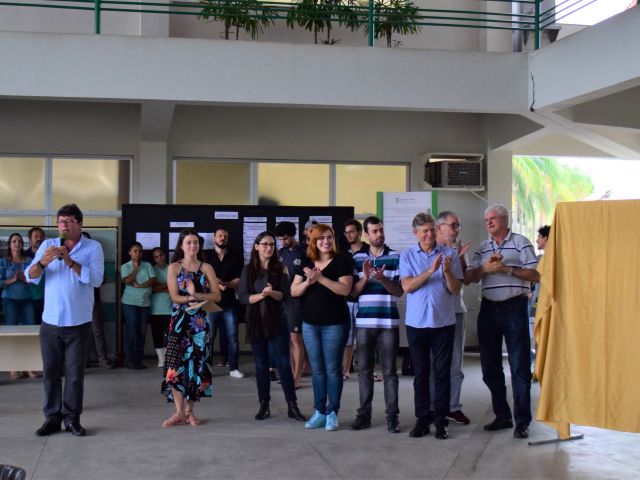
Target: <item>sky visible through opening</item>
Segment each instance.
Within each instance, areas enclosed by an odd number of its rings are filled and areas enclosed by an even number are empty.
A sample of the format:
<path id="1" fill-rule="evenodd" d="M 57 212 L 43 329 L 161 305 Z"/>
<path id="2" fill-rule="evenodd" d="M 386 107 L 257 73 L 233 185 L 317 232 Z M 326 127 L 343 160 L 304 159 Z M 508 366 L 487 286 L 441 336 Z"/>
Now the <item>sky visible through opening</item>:
<path id="1" fill-rule="evenodd" d="M 632 0 L 597 0 L 592 3 L 559 21 L 560 24 L 593 25 L 619 13 L 625 10 L 632 2 Z M 561 3 L 566 0 L 556 0 L 554 4 L 559 5 L 558 10 L 574 3 L 573 1 L 566 3 Z M 586 5 L 590 0 L 581 0 L 580 5 Z M 569 10 L 577 9 L 579 5 L 577 5 Z"/>
<path id="2" fill-rule="evenodd" d="M 594 191 L 592 195 L 587 198 L 590 200 L 600 199 L 604 197 L 611 199 L 640 199 L 640 187 L 637 180 L 640 179 L 640 161 L 636 160 L 626 160 L 606 158 L 564 157 L 557 157 L 558 163 L 578 168 L 590 176 L 594 186 Z"/>

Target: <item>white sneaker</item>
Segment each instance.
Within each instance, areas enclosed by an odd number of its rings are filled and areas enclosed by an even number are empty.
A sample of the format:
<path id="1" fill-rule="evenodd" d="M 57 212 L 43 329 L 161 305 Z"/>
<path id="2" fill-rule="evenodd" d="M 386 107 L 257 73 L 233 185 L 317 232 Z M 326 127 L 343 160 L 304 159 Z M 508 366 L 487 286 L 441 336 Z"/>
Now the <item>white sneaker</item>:
<path id="1" fill-rule="evenodd" d="M 229 375 L 234 378 L 243 378 L 246 376 L 242 372 L 237 369 L 230 371 Z"/>

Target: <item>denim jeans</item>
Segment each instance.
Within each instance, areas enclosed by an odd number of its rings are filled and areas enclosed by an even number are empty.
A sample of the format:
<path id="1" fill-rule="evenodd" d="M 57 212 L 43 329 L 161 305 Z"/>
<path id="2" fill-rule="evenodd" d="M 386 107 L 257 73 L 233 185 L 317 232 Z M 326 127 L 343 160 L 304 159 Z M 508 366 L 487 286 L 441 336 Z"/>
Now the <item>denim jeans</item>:
<path id="1" fill-rule="evenodd" d="M 125 304 L 122 304 L 122 310 L 124 318 L 125 327 L 124 338 L 124 352 L 127 365 L 137 365 L 141 364 L 143 359 L 146 336 L 146 331 L 150 313 L 150 307 L 143 307 Z"/>
<path id="2" fill-rule="evenodd" d="M 275 336 L 268 339 L 259 339 L 251 342 L 256 368 L 256 381 L 257 383 L 259 402 L 268 402 L 270 399 L 270 376 L 269 372 L 270 364 L 270 359 L 276 364 L 280 378 L 281 385 L 287 402 L 292 401 L 296 401 L 296 397 L 293 377 L 290 363 L 289 342 L 290 340 L 288 324 L 284 321 L 282 327 Z"/>
<path id="3" fill-rule="evenodd" d="M 3 301 L 4 317 L 5 325 L 35 325 L 35 318 L 33 304 L 31 299 L 27 299 L 21 300 L 17 299 L 3 298 L 2 303 Z"/>
<path id="4" fill-rule="evenodd" d="M 478 318 L 478 334 L 483 380 L 491 392 L 493 409 L 496 416 L 502 418 L 511 419 L 512 415 L 506 396 L 505 376 L 503 371 L 502 348 L 503 336 L 506 343 L 511 374 L 514 405 L 514 418 L 516 423 L 528 425 L 531 421 L 530 396 L 531 377 L 530 364 L 530 343 L 528 327 L 527 298 L 523 296 L 514 298 L 503 302 L 493 302 L 483 299 Z"/>
<path id="5" fill-rule="evenodd" d="M 305 345 L 312 369 L 312 379 L 314 398 L 314 409 L 323 414 L 338 413 L 343 386 L 342 369 L 342 361 L 350 326 L 345 324 L 317 326 L 303 322 L 302 331 Z"/>
<path id="6" fill-rule="evenodd" d="M 450 395 L 450 372 L 455 330 L 455 324 L 446 327 L 436 328 L 415 328 L 407 325 L 407 337 L 415 375 L 414 380 L 414 401 L 416 418 L 424 420 L 429 419 L 430 396 L 429 387 L 429 381 L 432 355 L 433 357 L 433 375 L 435 380 L 434 405 L 436 424 L 444 424 L 449 409 Z"/>
<path id="7" fill-rule="evenodd" d="M 386 416 L 399 414 L 398 401 L 398 378 L 396 368 L 396 361 L 398 353 L 399 339 L 399 328 L 364 328 L 356 327 L 356 334 L 359 392 L 360 406 L 357 413 L 363 417 L 371 418 L 372 402 L 374 391 L 373 373 L 374 369 L 376 348 L 378 349 L 384 382 L 384 395 L 386 408 L 385 412 Z"/>
<path id="8" fill-rule="evenodd" d="M 58 327 L 43 322 L 40 327 L 40 343 L 43 362 L 44 412 L 46 419 L 55 422 L 59 422 L 64 418 L 65 425 L 79 420 L 83 406 L 83 393 L 84 371 L 89 342 L 92 334 L 90 322 L 74 327 Z M 65 379 L 63 390 L 62 381 L 63 375 Z"/>
<path id="9" fill-rule="evenodd" d="M 227 343 L 227 352 L 230 371 L 238 369 L 239 357 L 239 348 L 236 328 L 237 324 L 236 306 L 229 306 L 221 312 L 212 312 L 208 313 L 208 321 L 210 326 L 211 338 L 211 344 L 213 344 L 218 327 L 221 333 L 220 337 L 221 353 L 222 355 L 222 336 L 224 331 Z"/>
<path id="10" fill-rule="evenodd" d="M 453 347 L 450 374 L 450 400 L 449 411 L 457 411 L 462 409 L 462 405 L 460 401 L 461 395 L 461 388 L 464 378 L 464 374 L 462 368 L 465 338 L 465 313 L 456 313 L 456 322 Z M 431 410 L 433 410 L 433 405 L 435 386 L 434 376 L 430 376 L 430 388 Z"/>

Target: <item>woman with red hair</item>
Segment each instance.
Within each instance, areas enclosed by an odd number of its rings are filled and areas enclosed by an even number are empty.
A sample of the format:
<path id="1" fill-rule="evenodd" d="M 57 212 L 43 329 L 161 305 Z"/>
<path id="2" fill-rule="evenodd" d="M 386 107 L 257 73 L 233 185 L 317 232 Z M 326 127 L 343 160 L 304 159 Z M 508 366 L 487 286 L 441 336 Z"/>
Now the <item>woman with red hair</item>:
<path id="1" fill-rule="evenodd" d="M 342 370 L 342 358 L 349 331 L 350 315 L 345 298 L 351 291 L 353 279 L 353 268 L 349 259 L 336 253 L 335 234 L 330 225 L 319 224 L 312 227 L 307 249 L 308 256 L 295 276 L 291 288 L 291 294 L 302 299 L 303 336 L 312 369 L 312 377 L 315 411 L 311 419 L 305 424 L 306 428 L 324 428 L 329 431 L 338 430 L 338 414 L 343 385 Z"/>

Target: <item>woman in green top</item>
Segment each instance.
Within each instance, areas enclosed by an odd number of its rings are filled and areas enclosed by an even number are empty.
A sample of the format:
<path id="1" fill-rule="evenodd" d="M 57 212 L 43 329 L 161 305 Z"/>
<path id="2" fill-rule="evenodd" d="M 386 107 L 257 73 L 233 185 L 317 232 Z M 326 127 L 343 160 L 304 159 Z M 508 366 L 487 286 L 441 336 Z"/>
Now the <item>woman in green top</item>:
<path id="1" fill-rule="evenodd" d="M 158 367 L 164 367 L 166 347 L 166 337 L 172 313 L 172 303 L 167 285 L 167 275 L 168 267 L 164 250 L 159 247 L 152 249 L 152 255 L 154 262 L 154 269 L 156 280 L 156 284 L 152 287 L 151 306 L 151 323 L 152 335 L 154 347 L 158 357 Z"/>
<path id="2" fill-rule="evenodd" d="M 142 261 L 143 247 L 139 242 L 134 242 L 128 252 L 131 260 L 121 266 L 121 276 L 125 287 L 122 298 L 122 308 L 125 325 L 124 341 L 125 367 L 131 369 L 140 369 L 147 368 L 142 364 L 147 325 L 149 317 L 151 301 L 152 287 L 156 282 L 154 269 L 148 262 Z"/>

